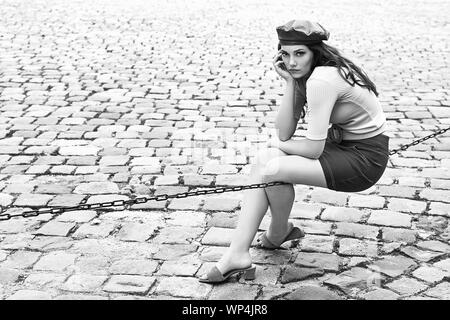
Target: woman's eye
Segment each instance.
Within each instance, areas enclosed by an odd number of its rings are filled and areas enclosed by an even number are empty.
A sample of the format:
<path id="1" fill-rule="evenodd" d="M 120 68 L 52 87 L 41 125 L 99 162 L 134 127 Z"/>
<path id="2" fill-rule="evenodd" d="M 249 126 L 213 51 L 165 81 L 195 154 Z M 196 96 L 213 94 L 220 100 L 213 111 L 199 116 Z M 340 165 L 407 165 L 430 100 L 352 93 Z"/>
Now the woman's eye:
<path id="1" fill-rule="evenodd" d="M 296 55 L 300 56 L 304 54 L 304 52 L 297 52 Z"/>

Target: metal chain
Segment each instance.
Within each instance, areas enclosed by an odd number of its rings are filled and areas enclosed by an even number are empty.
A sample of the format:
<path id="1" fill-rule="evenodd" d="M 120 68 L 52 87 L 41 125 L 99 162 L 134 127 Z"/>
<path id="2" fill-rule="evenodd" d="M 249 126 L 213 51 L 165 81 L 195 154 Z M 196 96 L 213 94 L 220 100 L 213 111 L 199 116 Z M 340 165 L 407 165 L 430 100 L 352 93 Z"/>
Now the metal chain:
<path id="1" fill-rule="evenodd" d="M 447 128 L 436 131 L 434 133 L 427 136 L 414 141 L 412 143 L 404 145 L 397 149 L 392 150 L 389 154 L 390 155 L 392 155 L 399 152 L 399 151 L 403 151 L 407 149 L 412 146 L 416 145 L 422 142 L 431 138 L 433 138 L 438 135 L 442 134 L 449 130 L 450 130 L 450 127 L 447 127 Z"/>
<path id="2" fill-rule="evenodd" d="M 0 221 L 4 221 L 9 220 L 14 217 L 33 217 L 44 214 L 60 214 L 66 212 L 80 210 L 85 210 L 132 205 L 145 203 L 151 200 L 162 201 L 171 198 L 182 198 L 199 195 L 237 191 L 249 189 L 264 188 L 276 185 L 289 184 L 286 182 L 277 181 L 273 182 L 231 187 L 224 187 L 208 190 L 201 190 L 193 192 L 188 192 L 169 195 L 165 194 L 152 197 L 140 197 L 129 200 L 119 200 L 107 202 L 87 204 L 83 203 L 77 206 L 48 208 L 40 208 L 15 214 L 0 214 Z M 443 129 L 441 129 L 428 136 L 416 140 L 409 144 L 404 145 L 397 149 L 390 151 L 389 155 L 392 155 L 401 151 L 403 151 L 428 139 L 444 133 L 450 129 L 450 127 Z"/>
<path id="3" fill-rule="evenodd" d="M 119 200 L 101 203 L 85 204 L 81 204 L 76 206 L 68 207 L 45 208 L 41 208 L 14 214 L 0 214 L 0 221 L 8 220 L 14 217 L 33 217 L 44 214 L 59 214 L 70 211 L 95 209 L 112 207 L 146 203 L 151 200 L 162 201 L 171 198 L 182 198 L 199 195 L 228 192 L 233 191 L 239 191 L 247 189 L 252 189 L 268 187 L 276 185 L 289 184 L 285 182 L 277 181 L 275 182 L 263 183 L 232 187 L 224 187 L 208 190 L 201 190 L 193 192 L 188 192 L 169 195 L 165 194 L 152 197 L 140 197 L 129 200 Z"/>

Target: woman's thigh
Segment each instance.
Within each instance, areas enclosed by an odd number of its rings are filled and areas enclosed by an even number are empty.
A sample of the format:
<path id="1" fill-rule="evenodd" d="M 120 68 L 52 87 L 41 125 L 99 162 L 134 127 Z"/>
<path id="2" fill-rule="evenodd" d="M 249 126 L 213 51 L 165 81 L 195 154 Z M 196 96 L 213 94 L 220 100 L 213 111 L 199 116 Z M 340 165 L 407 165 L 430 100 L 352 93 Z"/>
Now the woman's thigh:
<path id="1" fill-rule="evenodd" d="M 281 181 L 295 184 L 299 184 L 315 186 L 327 188 L 327 184 L 323 170 L 319 160 L 304 157 L 296 155 L 286 155 L 284 156 L 277 156 L 268 161 L 260 171 L 263 182 Z"/>

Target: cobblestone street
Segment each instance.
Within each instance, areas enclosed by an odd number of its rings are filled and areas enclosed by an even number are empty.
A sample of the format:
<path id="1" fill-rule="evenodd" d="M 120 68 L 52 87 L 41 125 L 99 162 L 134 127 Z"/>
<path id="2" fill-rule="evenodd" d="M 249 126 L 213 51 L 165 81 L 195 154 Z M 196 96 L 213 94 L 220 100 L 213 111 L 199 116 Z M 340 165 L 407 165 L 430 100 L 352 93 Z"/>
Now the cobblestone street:
<path id="1" fill-rule="evenodd" d="M 252 160 L 275 132 L 274 122 L 286 84 L 275 72 L 272 65 L 278 42 L 275 27 L 295 18 L 320 22 L 331 33 L 328 43 L 364 69 L 377 86 L 388 123 L 391 150 L 450 125 L 449 1 L 437 0 L 361 1 L 340 0 L 267 1 L 255 0 L 169 1 L 119 0 L 67 1 L 45 0 L 27 1 L 0 0 L 0 205 L 3 213 L 17 214 L 31 208 L 70 206 L 247 184 Z M 0 299 L 243 299 L 258 300 L 281 299 L 450 299 L 450 130 L 443 134 L 391 156 L 383 177 L 371 189 L 355 193 L 338 192 L 318 187 L 295 185 L 296 196 L 290 220 L 305 231 L 306 237 L 279 250 L 267 251 L 252 246 L 250 252 L 256 267 L 256 280 L 235 279 L 220 285 L 201 284 L 197 279 L 212 267 L 228 246 L 241 209 L 244 191 L 156 201 L 109 209 L 76 211 L 0 221 Z M 304 137 L 306 124 L 299 122 L 295 137 Z M 264 218 L 260 228 L 265 231 L 270 221 L 270 211 Z"/>

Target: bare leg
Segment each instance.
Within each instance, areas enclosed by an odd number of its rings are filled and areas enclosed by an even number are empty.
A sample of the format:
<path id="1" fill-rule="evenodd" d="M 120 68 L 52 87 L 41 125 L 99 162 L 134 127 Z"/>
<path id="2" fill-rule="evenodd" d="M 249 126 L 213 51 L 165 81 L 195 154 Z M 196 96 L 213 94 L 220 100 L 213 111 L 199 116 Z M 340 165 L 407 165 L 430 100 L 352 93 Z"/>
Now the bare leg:
<path id="1" fill-rule="evenodd" d="M 249 253 L 249 249 L 259 226 L 269 206 L 269 199 L 265 190 L 259 188 L 247 190 L 244 199 L 237 227 L 234 231 L 231 245 L 216 265 L 219 270 L 223 273 L 235 268 L 242 268 L 251 265 L 251 258 Z M 251 184 L 273 181 L 284 181 L 293 184 L 299 183 L 302 184 L 322 187 L 326 187 L 326 183 L 322 168 L 318 160 L 314 160 L 297 156 L 286 156 L 270 161 L 261 169 L 257 166 L 253 166 L 250 175 Z M 292 208 L 294 195 L 292 194 L 293 188 L 285 194 L 281 195 L 281 191 L 273 191 L 272 196 L 280 198 L 275 199 L 273 210 L 275 216 L 273 227 L 274 231 L 280 224 L 280 229 L 285 224 Z M 268 189 L 274 188 L 279 186 L 265 188 Z"/>
<path id="2" fill-rule="evenodd" d="M 267 231 L 266 235 L 273 243 L 278 243 L 284 239 L 289 230 L 288 220 L 292 209 L 295 196 L 295 192 L 293 184 L 288 184 L 284 185 L 280 185 L 267 188 L 264 189 L 268 197 L 271 215 L 271 222 Z"/>
<path id="3" fill-rule="evenodd" d="M 217 264 L 218 269 L 223 273 L 231 269 L 247 267 L 251 264 L 251 258 L 249 253 L 249 249 L 264 215 L 266 214 L 269 204 L 266 193 L 263 189 L 259 188 L 255 189 L 246 190 L 243 199 L 242 209 L 239 218 L 237 226 L 233 232 L 233 236 L 230 246 L 226 252 L 221 258 Z M 257 166 L 253 166 L 250 175 L 251 179 L 249 184 L 262 183 L 260 176 L 257 172 L 258 170 Z"/>

